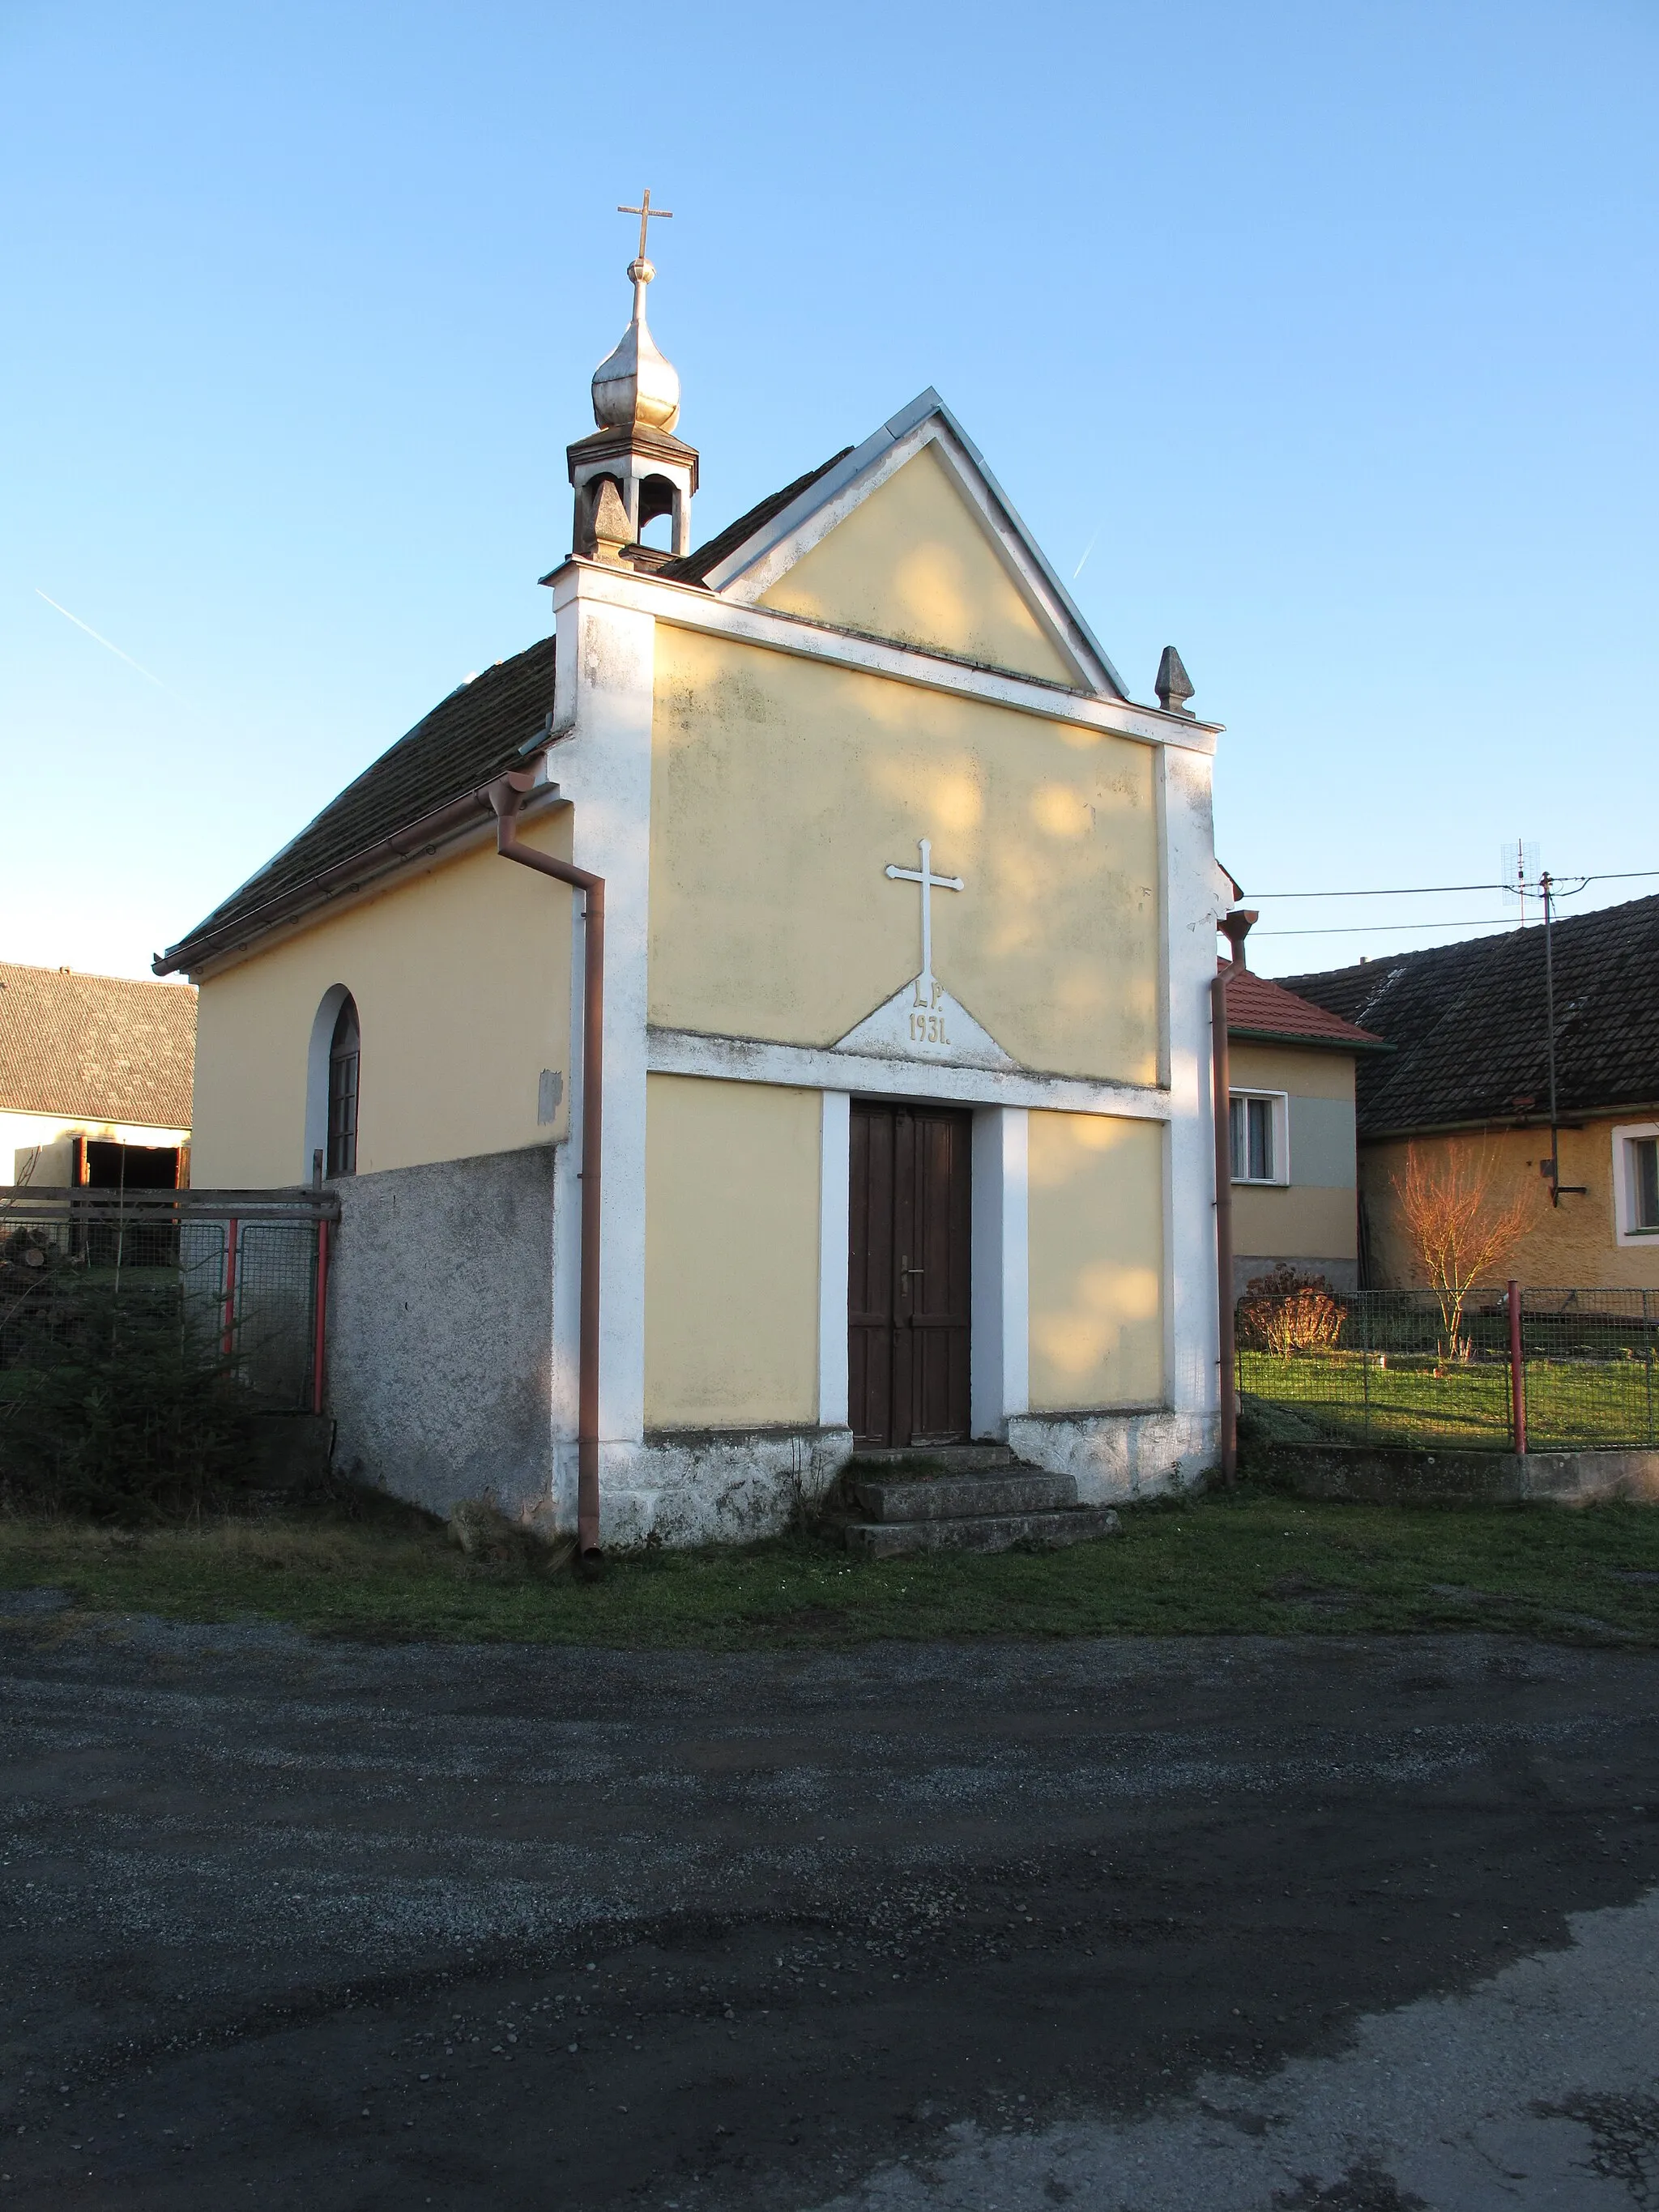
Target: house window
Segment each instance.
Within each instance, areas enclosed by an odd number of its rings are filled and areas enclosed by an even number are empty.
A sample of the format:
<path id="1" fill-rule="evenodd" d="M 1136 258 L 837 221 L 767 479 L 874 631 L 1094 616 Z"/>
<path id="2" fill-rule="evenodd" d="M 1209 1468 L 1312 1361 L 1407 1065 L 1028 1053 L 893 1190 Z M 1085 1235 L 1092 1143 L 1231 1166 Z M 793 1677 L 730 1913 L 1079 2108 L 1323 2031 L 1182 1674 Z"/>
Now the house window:
<path id="1" fill-rule="evenodd" d="M 1230 1126 L 1232 1179 L 1237 1182 L 1281 1184 L 1288 1182 L 1285 1095 L 1281 1093 L 1231 1093 L 1230 1103 Z"/>
<path id="2" fill-rule="evenodd" d="M 355 1175 L 356 1164 L 360 1052 L 360 1032 L 355 1001 L 349 995 L 340 1007 L 330 1044 L 327 1106 L 326 1172 L 331 1176 Z"/>
<path id="3" fill-rule="evenodd" d="M 1659 1138 L 1650 1137 L 1630 1140 L 1631 1164 L 1632 1229 L 1646 1233 L 1659 1231 Z"/>
<path id="4" fill-rule="evenodd" d="M 1625 1245 L 1659 1238 L 1659 1121 L 1615 1127 L 1612 1132 L 1614 1230 L 1617 1244 Z"/>

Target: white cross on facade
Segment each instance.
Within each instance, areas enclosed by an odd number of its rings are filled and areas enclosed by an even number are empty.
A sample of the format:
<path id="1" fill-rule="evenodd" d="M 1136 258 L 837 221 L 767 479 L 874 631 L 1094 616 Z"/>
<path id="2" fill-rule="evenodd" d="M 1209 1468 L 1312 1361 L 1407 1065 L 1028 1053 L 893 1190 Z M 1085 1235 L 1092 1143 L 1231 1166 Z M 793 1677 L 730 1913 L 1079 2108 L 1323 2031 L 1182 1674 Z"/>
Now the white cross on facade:
<path id="1" fill-rule="evenodd" d="M 918 841 L 921 863 L 920 870 L 914 871 L 889 864 L 884 872 L 888 879 L 908 881 L 921 885 L 921 896 L 922 971 L 917 985 L 926 984 L 933 994 L 934 983 L 932 959 L 931 892 L 936 887 L 960 892 L 964 889 L 963 878 L 935 875 L 931 869 L 931 842 L 925 838 Z"/>

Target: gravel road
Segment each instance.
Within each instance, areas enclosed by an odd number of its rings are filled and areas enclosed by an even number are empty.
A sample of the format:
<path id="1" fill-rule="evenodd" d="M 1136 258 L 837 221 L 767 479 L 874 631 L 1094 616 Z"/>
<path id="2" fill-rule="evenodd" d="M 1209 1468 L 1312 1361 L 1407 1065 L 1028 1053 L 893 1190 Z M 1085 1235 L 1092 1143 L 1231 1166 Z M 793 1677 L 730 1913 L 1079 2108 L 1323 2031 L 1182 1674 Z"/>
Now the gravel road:
<path id="1" fill-rule="evenodd" d="M 271 1627 L 196 1628 L 76 1614 L 48 1595 L 0 1595 L 0 2206 L 167 2208 L 644 2207 L 644 2212 L 1017 2211 L 1072 2202 L 1090 2212 L 1401 2212 L 1659 2204 L 1659 1655 L 1459 1638 L 972 1643 L 721 1656 L 327 1643 Z"/>

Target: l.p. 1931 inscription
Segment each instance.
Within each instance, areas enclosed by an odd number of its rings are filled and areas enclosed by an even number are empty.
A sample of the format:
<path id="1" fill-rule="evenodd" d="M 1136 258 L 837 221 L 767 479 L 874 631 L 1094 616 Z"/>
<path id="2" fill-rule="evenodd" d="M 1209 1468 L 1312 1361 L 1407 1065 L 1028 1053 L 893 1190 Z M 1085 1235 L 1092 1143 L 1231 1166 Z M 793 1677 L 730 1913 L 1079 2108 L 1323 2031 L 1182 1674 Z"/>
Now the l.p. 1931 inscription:
<path id="1" fill-rule="evenodd" d="M 945 995 L 943 988 L 931 974 L 925 972 L 914 980 L 912 1008 L 908 1015 L 908 1036 L 911 1044 L 943 1048 L 949 1046 L 945 1012 Z"/>

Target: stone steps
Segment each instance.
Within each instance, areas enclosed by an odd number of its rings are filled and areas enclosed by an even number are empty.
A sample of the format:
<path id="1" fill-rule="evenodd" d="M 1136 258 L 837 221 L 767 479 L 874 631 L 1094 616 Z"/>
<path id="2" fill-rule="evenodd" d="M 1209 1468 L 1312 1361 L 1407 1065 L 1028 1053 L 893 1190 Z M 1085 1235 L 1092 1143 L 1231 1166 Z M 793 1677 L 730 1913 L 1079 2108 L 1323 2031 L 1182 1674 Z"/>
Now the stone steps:
<path id="1" fill-rule="evenodd" d="M 844 1525 L 848 1549 L 872 1559 L 945 1550 L 994 1553 L 1022 1545 L 1050 1549 L 1117 1533 L 1119 1517 L 1111 1509 L 1079 1504 L 1073 1477 L 1045 1472 L 1018 1462 L 1005 1447 L 952 1447 L 930 1453 L 863 1454 L 847 1469 L 846 1488 L 854 1517 Z"/>
<path id="2" fill-rule="evenodd" d="M 908 1474 L 915 1477 L 988 1472 L 1017 1465 L 1013 1452 L 1006 1443 L 978 1443 L 860 1450 L 851 1463 L 851 1472 L 856 1475 L 881 1474 L 896 1478 Z"/>

